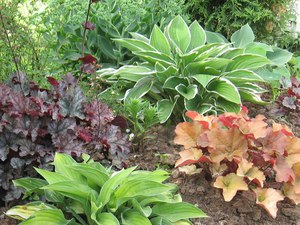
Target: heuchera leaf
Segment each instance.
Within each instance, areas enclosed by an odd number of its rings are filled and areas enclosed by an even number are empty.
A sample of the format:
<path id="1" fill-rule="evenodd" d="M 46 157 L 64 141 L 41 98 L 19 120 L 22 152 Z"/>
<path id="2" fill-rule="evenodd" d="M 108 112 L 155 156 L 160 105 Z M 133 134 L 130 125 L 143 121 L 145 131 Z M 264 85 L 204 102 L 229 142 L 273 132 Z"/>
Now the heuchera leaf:
<path id="1" fill-rule="evenodd" d="M 90 30 L 94 30 L 95 29 L 95 25 L 92 23 L 88 21 L 82 24 L 84 28 Z"/>
<path id="2" fill-rule="evenodd" d="M 192 148 L 180 152 L 179 155 L 180 153 L 181 158 L 176 162 L 175 167 L 183 166 L 193 164 L 201 161 L 201 156 L 202 158 L 203 154 L 201 150 L 196 148 Z"/>
<path id="3" fill-rule="evenodd" d="M 90 54 L 89 54 L 85 56 L 78 59 L 80 60 L 84 63 L 86 64 L 91 63 L 91 64 L 95 64 L 97 60 L 95 57 Z"/>
<path id="4" fill-rule="evenodd" d="M 256 195 L 256 203 L 260 205 L 265 209 L 267 210 L 270 215 L 274 218 L 276 218 L 277 212 L 278 211 L 277 207 L 277 203 L 278 201 L 282 201 L 284 198 L 284 196 L 279 191 L 272 188 L 255 188 L 254 191 Z"/>
<path id="5" fill-rule="evenodd" d="M 293 166 L 296 163 L 300 161 L 300 139 L 298 137 L 294 137 L 290 139 L 286 147 L 287 153 L 288 154 L 286 158 L 286 160 L 289 166 Z"/>
<path id="6" fill-rule="evenodd" d="M 211 158 L 213 162 L 220 162 L 224 159 L 229 159 L 227 160 L 231 161 L 236 157 L 242 158 L 246 155 L 245 154 L 248 149 L 248 143 L 245 137 L 240 131 L 237 127 L 233 127 L 229 129 L 221 129 L 217 127 L 213 127 L 209 133 L 208 132 L 209 147 L 211 147 L 209 150 Z"/>
<path id="7" fill-rule="evenodd" d="M 264 173 L 257 168 L 258 167 L 253 166 L 253 163 L 249 162 L 245 159 L 242 159 L 239 164 L 238 167 L 236 174 L 239 176 L 244 177 L 244 176 L 248 178 L 251 181 L 257 181 L 258 185 L 261 187 L 263 187 L 265 179 L 266 179 Z"/>
<path id="8" fill-rule="evenodd" d="M 273 167 L 276 172 L 276 181 L 279 182 L 291 182 L 295 180 L 295 176 L 294 172 L 290 166 L 287 163 L 282 156 L 278 156 L 276 160 L 276 162 Z"/>
<path id="9" fill-rule="evenodd" d="M 233 173 L 231 173 L 225 176 L 218 176 L 213 186 L 217 188 L 221 188 L 223 191 L 223 196 L 225 201 L 231 201 L 236 194 L 238 190 L 248 190 L 248 186 L 246 182 L 244 181 L 243 177 L 241 177 Z"/>

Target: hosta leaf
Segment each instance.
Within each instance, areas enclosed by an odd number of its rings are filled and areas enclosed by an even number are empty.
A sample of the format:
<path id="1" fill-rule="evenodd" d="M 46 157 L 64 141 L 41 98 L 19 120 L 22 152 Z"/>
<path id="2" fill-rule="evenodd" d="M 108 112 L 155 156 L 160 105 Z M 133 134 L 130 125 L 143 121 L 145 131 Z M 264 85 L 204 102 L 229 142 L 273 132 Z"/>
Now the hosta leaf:
<path id="1" fill-rule="evenodd" d="M 179 95 L 175 96 L 175 97 L 173 101 L 172 101 L 168 99 L 164 99 L 157 102 L 158 113 L 158 117 L 160 121 L 160 123 L 164 123 L 168 120 L 171 115 L 176 104 L 177 100 L 179 97 Z"/>
<path id="2" fill-rule="evenodd" d="M 244 90 L 239 89 L 239 91 L 241 98 L 245 100 L 246 101 L 252 102 L 258 104 L 265 105 L 269 103 L 264 101 L 263 101 L 260 96 L 256 93 L 251 92 L 247 91 L 242 91 Z"/>
<path id="3" fill-rule="evenodd" d="M 119 69 L 110 77 L 107 79 L 122 79 L 130 81 L 136 82 L 142 78 L 148 76 L 155 74 L 155 71 L 152 70 L 144 66 L 139 66 L 127 65 L 125 66 L 124 66 Z"/>
<path id="4" fill-rule="evenodd" d="M 166 68 L 165 68 L 157 62 L 155 65 L 156 75 L 157 78 L 161 84 L 164 84 L 168 78 L 174 75 L 175 73 L 176 75 L 178 71 L 175 67 L 171 66 L 170 66 Z"/>
<path id="5" fill-rule="evenodd" d="M 104 206 L 109 202 L 111 195 L 120 184 L 122 182 L 131 174 L 136 167 L 131 167 L 131 168 L 124 170 L 121 171 L 117 173 L 110 177 L 110 178 L 103 186 L 97 199 L 98 205 L 102 204 Z"/>
<path id="6" fill-rule="evenodd" d="M 228 43 L 228 41 L 222 34 L 214 32 L 208 31 L 204 31 L 206 32 L 207 42 L 208 43 Z"/>
<path id="7" fill-rule="evenodd" d="M 189 27 L 190 32 L 191 36 L 191 41 L 190 43 L 187 51 L 191 51 L 191 50 L 201 46 L 205 44 L 206 40 L 206 36 L 205 32 L 202 27 L 201 27 L 197 21 L 194 21 Z"/>
<path id="8" fill-rule="evenodd" d="M 284 198 L 284 197 L 280 192 L 279 190 L 276 190 L 272 188 L 255 188 L 254 191 L 256 195 L 256 203 L 260 205 L 265 209 L 267 210 L 270 215 L 274 218 L 276 218 L 277 212 L 278 211 L 277 207 L 277 203 L 278 201 L 282 201 Z"/>
<path id="9" fill-rule="evenodd" d="M 97 224 L 102 225 L 120 225 L 119 221 L 118 220 L 114 215 L 114 214 L 106 212 L 105 213 L 101 213 L 97 214 Z"/>
<path id="10" fill-rule="evenodd" d="M 160 216 L 171 221 L 172 222 L 176 222 L 180 220 L 192 218 L 201 218 L 206 217 L 206 214 L 201 210 L 195 206 L 191 204 L 183 202 L 178 202 L 180 203 L 162 203 L 158 204 L 153 207 L 153 214 Z"/>
<path id="11" fill-rule="evenodd" d="M 133 206 L 133 208 L 139 212 L 140 212 L 140 214 L 148 218 L 151 215 L 152 211 L 151 207 L 149 206 L 143 207 L 134 197 L 131 201 L 131 203 Z"/>
<path id="12" fill-rule="evenodd" d="M 217 98 L 215 104 L 215 106 L 219 108 L 219 107 L 223 109 L 224 112 L 232 112 L 237 113 L 239 112 L 241 107 L 240 106 L 240 105 L 226 100 L 222 98 Z"/>
<path id="13" fill-rule="evenodd" d="M 210 57 L 211 58 L 217 58 L 217 57 L 221 59 L 223 57 L 219 57 L 222 53 L 226 52 L 226 49 L 228 49 L 230 45 L 231 44 L 222 44 L 222 45 L 214 43 L 215 44 L 209 44 L 205 46 L 212 46 L 206 50 L 207 51 L 201 52 L 199 51 L 200 49 L 198 51 L 199 54 L 198 55 L 194 60 L 195 61 L 201 61 L 206 59 Z M 231 60 L 227 59 L 228 60 L 230 61 Z"/>
<path id="14" fill-rule="evenodd" d="M 25 221 L 19 224 L 22 225 L 35 225 L 39 224 L 56 225 L 80 225 L 73 220 L 66 220 L 61 210 L 55 209 L 43 209 L 45 210 L 41 210 L 34 213 L 32 217 L 31 217 Z"/>
<path id="15" fill-rule="evenodd" d="M 259 182 L 257 183 L 261 186 L 259 187 L 263 187 L 264 182 L 266 178 L 265 177 L 264 173 L 257 167 L 253 166 L 253 163 L 246 161 L 248 160 L 242 159 L 239 164 L 238 167 L 236 174 L 241 177 L 246 176 L 250 181 L 255 180 Z"/>
<path id="16" fill-rule="evenodd" d="M 149 219 L 146 217 L 142 215 L 138 212 L 137 211 L 129 210 L 130 211 L 126 211 L 123 215 L 122 213 L 122 224 L 125 225 L 152 225 Z"/>
<path id="17" fill-rule="evenodd" d="M 241 29 L 233 33 L 233 34 L 231 37 L 231 42 L 233 43 L 234 47 L 239 48 L 243 48 L 247 46 L 249 44 L 254 42 L 255 37 L 253 32 L 249 24 L 247 24 L 243 26 L 242 25 Z"/>
<path id="18" fill-rule="evenodd" d="M 250 53 L 262 55 L 262 56 L 266 56 L 266 54 L 268 51 L 272 52 L 273 50 L 273 48 L 269 45 L 263 43 L 257 42 L 252 42 L 254 43 L 250 43 L 246 46 L 245 53 Z"/>
<path id="19" fill-rule="evenodd" d="M 142 97 L 147 94 L 150 90 L 153 84 L 153 77 L 145 77 L 141 79 L 135 84 L 135 85 L 132 89 L 128 89 L 124 97 L 125 101 L 127 99 L 137 99 Z"/>
<path id="20" fill-rule="evenodd" d="M 122 39 L 112 39 L 121 45 L 122 46 L 128 49 L 132 52 L 137 51 L 156 51 L 150 44 L 144 41 L 135 39 L 124 38 Z"/>
<path id="21" fill-rule="evenodd" d="M 92 194 L 94 195 L 96 194 L 93 189 L 92 189 L 88 186 L 85 184 L 79 184 L 78 182 L 74 181 L 64 181 L 62 182 L 58 182 L 42 187 L 42 189 L 51 190 L 56 191 L 67 197 L 79 202 L 80 202 L 83 206 Z"/>
<path id="22" fill-rule="evenodd" d="M 206 87 L 208 92 L 214 93 L 220 96 L 228 101 L 238 104 L 241 104 L 241 100 L 239 92 L 235 85 L 233 84 L 228 80 L 223 78 L 218 78 L 220 79 L 216 79 L 209 83 L 210 84 Z"/>
<path id="23" fill-rule="evenodd" d="M 48 184 L 45 180 L 40 179 L 36 178 L 19 178 L 21 179 L 13 180 L 14 187 L 21 187 L 25 189 L 26 191 L 30 193 L 34 191 L 35 192 L 39 193 L 38 189 Z"/>
<path id="24" fill-rule="evenodd" d="M 268 64 L 270 64 L 270 60 L 265 57 L 260 55 L 250 54 L 242 54 L 244 55 L 239 55 L 231 59 L 234 60 L 227 66 L 226 71 L 230 71 L 238 69 L 257 69 L 264 66 Z"/>
<path id="25" fill-rule="evenodd" d="M 5 214 L 10 217 L 20 220 L 26 220 L 36 212 L 47 209 L 54 209 L 54 207 L 43 203 L 44 202 L 37 201 L 36 202 L 32 202 L 25 205 L 21 205 L 15 206 L 8 210 Z"/>
<path id="26" fill-rule="evenodd" d="M 150 42 L 150 40 L 146 37 L 143 35 L 136 32 L 130 32 L 130 36 L 131 35 L 133 39 L 136 39 L 144 42 L 149 44 Z"/>
<path id="27" fill-rule="evenodd" d="M 236 49 L 238 48 L 228 48 L 226 52 L 225 52 L 221 55 L 220 56 L 220 57 L 229 59 L 233 59 L 235 57 L 244 53 L 244 49 L 240 48 Z"/>
<path id="28" fill-rule="evenodd" d="M 223 190 L 223 196 L 225 201 L 231 201 L 236 194 L 238 190 L 248 190 L 248 186 L 243 179 L 243 177 L 241 177 L 233 173 L 231 173 L 225 176 L 220 176 L 218 177 L 213 185 L 214 187 L 219 188 Z"/>
<path id="29" fill-rule="evenodd" d="M 213 68 L 216 70 L 221 70 L 221 69 L 226 67 L 232 60 L 223 58 L 207 58 L 206 60 L 191 63 L 186 66 L 184 70 L 188 71 L 189 72 L 184 72 L 184 74 L 189 74 L 193 75 L 196 74 L 203 74 L 203 73 L 207 67 Z"/>
<path id="30" fill-rule="evenodd" d="M 267 58 L 271 60 L 273 63 L 274 64 L 278 66 L 283 66 L 288 62 L 289 62 L 293 55 L 292 53 L 286 50 L 280 48 L 274 47 L 272 52 L 267 52 Z"/>
<path id="31" fill-rule="evenodd" d="M 172 58 L 165 54 L 157 51 L 135 51 L 132 53 L 140 57 L 153 65 L 155 65 L 157 61 L 158 62 L 164 66 L 167 67 L 171 66 L 175 66 L 175 62 Z"/>
<path id="32" fill-rule="evenodd" d="M 175 87 L 175 90 L 186 99 L 189 100 L 194 98 L 198 92 L 198 90 L 197 85 L 191 84 L 193 85 L 185 86 L 184 84 L 180 84 Z"/>
<path id="33" fill-rule="evenodd" d="M 209 75 L 203 74 L 198 74 L 196 75 L 190 76 L 194 79 L 201 85 L 202 85 L 203 88 L 207 88 L 206 87 L 212 80 L 216 78 L 216 76 Z"/>
<path id="34" fill-rule="evenodd" d="M 249 70 L 243 69 L 239 69 L 237 70 L 236 70 L 229 72 L 225 74 L 226 79 L 227 79 L 234 83 L 237 82 L 264 82 L 264 79 L 254 72 Z"/>
<path id="35" fill-rule="evenodd" d="M 190 44 L 191 40 L 191 36 L 190 31 L 187 25 L 180 15 L 178 15 L 172 20 L 166 28 L 166 30 L 167 36 L 172 45 L 173 45 L 175 49 L 176 47 L 180 49 L 182 53 L 185 53 L 187 49 Z"/>
<path id="36" fill-rule="evenodd" d="M 171 54 L 171 49 L 169 43 L 167 39 L 163 33 L 157 25 L 156 24 L 153 28 L 152 32 L 150 36 L 150 44 L 159 51 L 165 54 L 170 56 Z"/>
<path id="37" fill-rule="evenodd" d="M 188 79 L 180 77 L 175 76 L 171 76 L 164 82 L 163 87 L 164 89 L 168 89 L 175 90 L 176 86 L 180 85 L 181 84 L 186 85 L 184 86 L 188 86 L 189 84 L 189 83 Z"/>

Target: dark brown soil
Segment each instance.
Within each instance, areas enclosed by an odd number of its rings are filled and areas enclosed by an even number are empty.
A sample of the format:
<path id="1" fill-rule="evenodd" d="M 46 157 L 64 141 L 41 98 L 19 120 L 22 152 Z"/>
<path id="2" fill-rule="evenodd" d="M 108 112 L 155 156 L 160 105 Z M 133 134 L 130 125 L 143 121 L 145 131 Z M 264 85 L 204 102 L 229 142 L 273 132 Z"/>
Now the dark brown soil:
<path id="1" fill-rule="evenodd" d="M 6 216 L 4 213 L 5 212 L 9 209 L 7 208 L 4 207 L 0 208 L 0 224 L 3 225 L 16 225 L 17 223 L 17 221 Z"/>

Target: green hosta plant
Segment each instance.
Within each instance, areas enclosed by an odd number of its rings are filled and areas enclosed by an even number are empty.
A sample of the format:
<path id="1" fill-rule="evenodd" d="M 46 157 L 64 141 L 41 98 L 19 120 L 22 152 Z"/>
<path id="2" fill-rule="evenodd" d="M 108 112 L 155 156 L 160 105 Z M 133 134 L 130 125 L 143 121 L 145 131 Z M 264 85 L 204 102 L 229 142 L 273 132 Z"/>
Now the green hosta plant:
<path id="1" fill-rule="evenodd" d="M 132 33 L 132 38 L 115 39 L 119 44 L 131 50 L 133 54 L 146 61 L 138 65 L 129 65 L 116 69 L 103 69 L 98 72 L 98 77 L 109 83 L 114 83 L 121 80 L 126 82 L 123 97 L 125 101 L 132 98 L 139 98 L 144 97 L 157 103 L 160 122 L 162 123 L 168 120 L 172 113 L 176 116 L 181 116 L 184 110 L 193 110 L 202 114 L 209 112 L 217 113 L 227 111 L 239 112 L 242 99 L 256 103 L 264 104 L 259 95 L 266 91 L 258 84 L 265 81 L 256 71 L 267 66 L 277 66 L 273 59 L 268 59 L 268 53 L 273 52 L 273 48 L 264 44 L 254 42 L 254 34 L 248 25 L 244 26 L 231 37 L 231 44 L 222 36 L 212 32 L 205 32 L 201 26 L 195 20 L 189 27 L 181 17 L 177 16 L 168 24 L 163 33 L 156 25 L 153 29 L 149 39 L 137 33 Z M 277 60 L 277 55 L 273 56 Z"/>
<path id="2" fill-rule="evenodd" d="M 29 178 L 22 178 L 14 181 L 15 186 L 26 189 L 26 197 L 35 194 L 41 196 L 46 202 L 39 201 L 30 203 L 26 205 L 14 207 L 7 211 L 6 214 L 17 219 L 23 220 L 22 225 L 50 224 L 56 225 L 60 224 L 83 225 L 117 225 L 121 224 L 126 225 L 180 225 L 191 224 L 189 218 L 205 217 L 206 215 L 199 209 L 191 204 L 182 202 L 179 194 L 175 194 L 176 190 L 176 186 L 168 183 L 163 183 L 168 177 L 168 173 L 162 170 L 158 170 L 153 172 L 145 171 L 134 171 L 136 167 L 130 168 L 117 172 L 105 168 L 99 163 L 95 162 L 85 155 L 83 163 L 78 163 L 71 157 L 65 154 L 61 154 L 57 153 L 54 160 L 55 172 L 39 169 L 35 169 L 45 179 Z"/>

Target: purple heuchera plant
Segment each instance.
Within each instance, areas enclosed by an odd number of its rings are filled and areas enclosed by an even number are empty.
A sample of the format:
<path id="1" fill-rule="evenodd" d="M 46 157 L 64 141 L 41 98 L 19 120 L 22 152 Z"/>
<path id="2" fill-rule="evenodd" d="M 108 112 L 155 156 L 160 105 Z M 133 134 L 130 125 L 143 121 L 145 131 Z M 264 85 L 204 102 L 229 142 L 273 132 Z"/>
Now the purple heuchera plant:
<path id="1" fill-rule="evenodd" d="M 40 89 L 35 83 L 28 81 L 26 74 L 19 72 L 18 76 L 12 74 L 11 81 L 5 84 L 0 84 L 0 193 L 6 192 L 0 196 L 1 200 L 7 202 L 19 198 L 21 193 L 11 185 L 11 180 L 21 177 L 35 175 L 31 166 L 47 167 L 49 162 L 53 160 L 54 153 L 57 151 L 67 153 L 78 157 L 89 149 L 99 152 L 108 159 L 111 160 L 113 165 L 119 166 L 130 151 L 131 145 L 127 137 L 115 123 L 113 124 L 114 116 L 111 109 L 102 102 L 95 100 L 89 103 L 86 99 L 80 88 L 77 84 L 77 80 L 69 73 L 59 82 L 53 78 L 49 77 L 48 80 L 51 85 L 51 90 Z"/>

